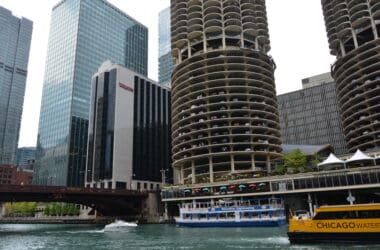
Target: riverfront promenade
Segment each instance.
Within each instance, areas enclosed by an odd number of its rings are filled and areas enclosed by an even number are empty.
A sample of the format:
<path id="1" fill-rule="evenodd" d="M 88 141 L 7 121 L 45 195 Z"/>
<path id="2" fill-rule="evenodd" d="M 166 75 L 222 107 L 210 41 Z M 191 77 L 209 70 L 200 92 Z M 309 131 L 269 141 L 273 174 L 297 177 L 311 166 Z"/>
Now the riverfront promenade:
<path id="1" fill-rule="evenodd" d="M 290 174 L 247 179 L 233 180 L 215 183 L 188 185 L 184 185 L 167 187 L 162 190 L 162 201 L 167 202 L 193 200 L 197 200 L 242 197 L 273 196 L 271 195 L 281 196 L 295 194 L 302 194 L 337 191 L 361 190 L 364 189 L 380 189 L 380 165 L 375 166 L 325 171 L 313 172 L 298 174 Z"/>

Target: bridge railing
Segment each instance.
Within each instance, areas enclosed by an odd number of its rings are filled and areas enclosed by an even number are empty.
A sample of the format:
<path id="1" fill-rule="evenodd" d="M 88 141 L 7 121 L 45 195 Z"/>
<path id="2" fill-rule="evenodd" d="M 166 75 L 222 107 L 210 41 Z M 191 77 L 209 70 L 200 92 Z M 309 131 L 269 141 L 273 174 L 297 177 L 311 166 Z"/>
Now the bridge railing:
<path id="1" fill-rule="evenodd" d="M 74 187 L 54 186 L 50 186 L 28 185 L 8 185 L 0 184 L 0 192 L 30 192 L 53 193 L 73 193 L 92 194 L 96 193 L 103 194 L 121 194 L 119 195 L 128 194 L 145 194 L 148 193 L 144 190 L 115 189 L 95 188 L 86 188 Z"/>
<path id="2" fill-rule="evenodd" d="M 236 182 L 232 185 L 225 183 L 215 186 L 196 188 L 192 188 L 184 186 L 178 186 L 174 188 L 169 188 L 162 191 L 161 196 L 162 200 L 187 198 L 191 197 L 228 195 L 247 194 L 251 193 L 257 195 L 261 193 L 267 194 L 271 192 L 289 192 L 316 189 L 328 189 L 341 188 L 353 186 L 380 185 L 380 166 L 370 168 L 331 172 L 323 172 L 311 173 L 303 175 L 292 175 L 278 176 L 271 178 L 262 178 L 247 180 L 242 180 L 240 183 Z M 229 188 L 233 186 L 233 189 Z"/>

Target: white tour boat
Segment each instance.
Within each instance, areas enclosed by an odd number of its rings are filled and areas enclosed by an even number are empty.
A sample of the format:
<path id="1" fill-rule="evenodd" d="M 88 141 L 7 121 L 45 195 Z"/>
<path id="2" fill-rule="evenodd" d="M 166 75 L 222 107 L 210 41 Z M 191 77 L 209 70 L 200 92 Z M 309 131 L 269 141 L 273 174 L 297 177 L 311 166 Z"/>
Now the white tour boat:
<path id="1" fill-rule="evenodd" d="M 279 226 L 286 223 L 286 218 L 285 213 L 284 204 L 283 199 L 269 198 L 267 199 L 243 200 L 222 200 L 211 202 L 202 202 L 184 203 L 180 205 L 180 216 L 175 218 L 176 224 L 180 226 L 197 227 L 244 227 Z"/>

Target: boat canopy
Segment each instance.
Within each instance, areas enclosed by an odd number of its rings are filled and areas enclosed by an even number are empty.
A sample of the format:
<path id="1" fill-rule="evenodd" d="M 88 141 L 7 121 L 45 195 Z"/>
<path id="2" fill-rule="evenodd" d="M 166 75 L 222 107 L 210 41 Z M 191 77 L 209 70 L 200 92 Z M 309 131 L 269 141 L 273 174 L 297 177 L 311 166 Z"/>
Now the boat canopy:
<path id="1" fill-rule="evenodd" d="M 358 149 L 355 153 L 350 159 L 346 160 L 347 163 L 356 161 L 369 160 L 373 160 L 375 159 L 365 154 L 360 150 Z"/>
<path id="2" fill-rule="evenodd" d="M 333 153 L 330 153 L 330 154 L 327 159 L 326 159 L 322 162 L 317 165 L 318 167 L 327 165 L 344 164 L 345 164 L 345 162 L 336 157 Z"/>

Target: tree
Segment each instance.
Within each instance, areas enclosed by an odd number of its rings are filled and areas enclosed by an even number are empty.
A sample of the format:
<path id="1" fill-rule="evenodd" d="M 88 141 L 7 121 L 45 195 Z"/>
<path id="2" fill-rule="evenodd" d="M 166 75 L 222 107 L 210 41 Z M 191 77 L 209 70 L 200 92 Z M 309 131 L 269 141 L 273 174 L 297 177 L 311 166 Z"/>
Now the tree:
<path id="1" fill-rule="evenodd" d="M 281 175 L 285 174 L 286 170 L 287 169 L 283 166 L 276 166 L 276 168 L 271 172 L 276 175 Z"/>
<path id="2" fill-rule="evenodd" d="M 46 204 L 44 211 L 44 215 L 49 216 L 51 215 L 51 206 L 48 202 L 48 204 Z"/>
<path id="3" fill-rule="evenodd" d="M 315 169 L 322 160 L 320 156 L 316 153 L 313 155 L 313 160 L 311 161 L 313 169 L 314 167 Z"/>
<path id="4" fill-rule="evenodd" d="M 62 208 L 61 212 L 63 216 L 65 216 L 69 214 L 69 208 L 70 204 L 64 203 L 63 205 L 62 203 Z"/>
<path id="5" fill-rule="evenodd" d="M 305 168 L 307 161 L 307 159 L 305 155 L 303 155 L 302 151 L 299 149 L 297 149 L 293 151 L 285 154 L 284 157 L 284 165 L 288 172 L 292 173 L 293 172 L 303 172 Z"/>
<path id="6" fill-rule="evenodd" d="M 52 216 L 56 216 L 58 213 L 58 208 L 56 203 L 52 203 L 50 211 L 50 215 Z"/>

